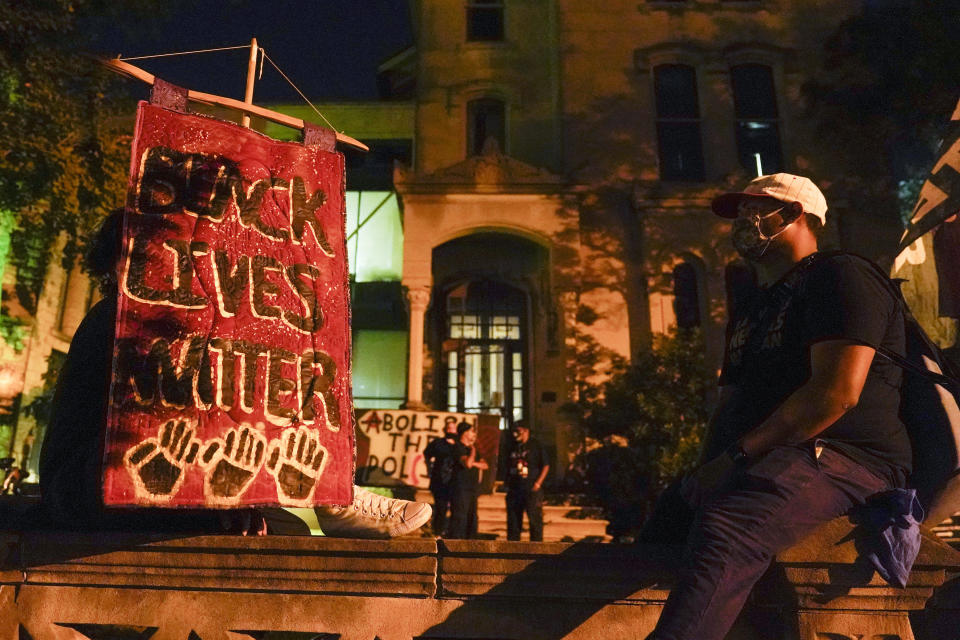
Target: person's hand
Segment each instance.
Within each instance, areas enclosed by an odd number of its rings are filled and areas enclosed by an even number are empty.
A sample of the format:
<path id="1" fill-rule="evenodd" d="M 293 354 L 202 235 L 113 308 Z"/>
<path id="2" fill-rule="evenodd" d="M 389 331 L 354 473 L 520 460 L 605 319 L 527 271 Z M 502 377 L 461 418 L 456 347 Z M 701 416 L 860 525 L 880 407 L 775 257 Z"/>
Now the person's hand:
<path id="1" fill-rule="evenodd" d="M 725 452 L 702 465 L 686 477 L 681 486 L 680 493 L 682 498 L 693 508 L 700 508 L 705 501 L 725 486 L 733 476 L 737 466 L 729 454 Z"/>
<path id="2" fill-rule="evenodd" d="M 485 470 L 489 469 L 489 466 L 487 462 L 481 459 L 476 459 L 473 464 L 474 468 Z"/>
<path id="3" fill-rule="evenodd" d="M 537 482 L 535 482 L 532 486 L 532 491 L 534 491 L 535 492 L 540 490 L 541 488 L 541 483 Z"/>

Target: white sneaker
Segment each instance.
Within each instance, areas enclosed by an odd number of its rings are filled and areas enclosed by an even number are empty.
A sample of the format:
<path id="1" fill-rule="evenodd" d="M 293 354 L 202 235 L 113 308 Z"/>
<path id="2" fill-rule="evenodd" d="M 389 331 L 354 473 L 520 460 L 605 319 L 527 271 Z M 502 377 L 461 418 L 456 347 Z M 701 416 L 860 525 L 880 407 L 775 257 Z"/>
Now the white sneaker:
<path id="1" fill-rule="evenodd" d="M 385 497 L 354 485 L 354 499 L 351 505 L 340 507 L 315 507 L 314 510 L 321 529 L 326 536 L 348 538 L 385 539 L 401 536 L 414 531 L 424 525 L 432 516 L 432 508 L 429 504 Z"/>

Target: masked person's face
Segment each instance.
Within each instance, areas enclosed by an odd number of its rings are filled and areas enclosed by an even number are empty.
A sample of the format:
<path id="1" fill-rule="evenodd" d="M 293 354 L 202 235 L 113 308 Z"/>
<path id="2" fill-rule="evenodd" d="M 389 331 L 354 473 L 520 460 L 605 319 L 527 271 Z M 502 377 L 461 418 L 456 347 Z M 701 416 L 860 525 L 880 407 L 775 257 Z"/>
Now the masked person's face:
<path id="1" fill-rule="evenodd" d="M 787 229 L 793 221 L 787 222 L 783 216 L 786 205 L 778 201 L 754 200 L 747 199 L 742 202 L 738 208 L 738 216 L 733 223 L 731 237 L 734 248 L 743 258 L 754 262 L 758 261 L 764 256 L 773 240 Z"/>

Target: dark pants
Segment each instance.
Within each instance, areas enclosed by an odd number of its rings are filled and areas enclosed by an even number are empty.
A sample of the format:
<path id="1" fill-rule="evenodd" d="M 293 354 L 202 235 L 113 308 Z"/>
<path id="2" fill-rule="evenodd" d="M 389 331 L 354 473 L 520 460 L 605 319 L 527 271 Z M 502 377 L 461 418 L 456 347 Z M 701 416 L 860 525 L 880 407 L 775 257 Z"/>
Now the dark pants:
<path id="1" fill-rule="evenodd" d="M 476 490 L 455 488 L 452 496 L 450 521 L 446 536 L 453 539 L 471 539 L 476 537 L 478 532 L 477 506 L 478 498 Z"/>
<path id="2" fill-rule="evenodd" d="M 533 491 L 528 488 L 522 487 L 518 488 L 510 488 L 506 495 L 507 527 L 507 540 L 520 540 L 524 513 L 528 514 L 530 541 L 543 541 L 543 491 Z"/>
<path id="3" fill-rule="evenodd" d="M 439 536 L 444 536 L 448 520 L 448 513 L 451 509 L 452 497 L 452 487 L 436 487 L 430 489 L 434 499 L 433 514 L 433 534 Z"/>
<path id="4" fill-rule="evenodd" d="M 817 459 L 811 442 L 803 445 L 776 447 L 741 473 L 730 489 L 713 498 L 695 514 L 684 557 L 684 564 L 655 629 L 647 640 L 722 640 L 733 623 L 753 586 L 766 570 L 775 554 L 793 545 L 820 525 L 844 514 L 873 494 L 889 488 L 889 484 L 844 455 L 825 446 Z"/>

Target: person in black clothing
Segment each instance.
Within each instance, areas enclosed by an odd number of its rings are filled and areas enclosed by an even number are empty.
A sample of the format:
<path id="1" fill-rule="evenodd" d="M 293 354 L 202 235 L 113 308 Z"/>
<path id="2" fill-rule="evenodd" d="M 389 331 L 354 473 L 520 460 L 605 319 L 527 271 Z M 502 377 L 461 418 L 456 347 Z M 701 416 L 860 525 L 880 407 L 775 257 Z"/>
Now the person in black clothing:
<path id="1" fill-rule="evenodd" d="M 72 338 L 68 354 L 58 378 L 52 405 L 52 413 L 42 442 L 39 465 L 41 499 L 40 512 L 44 524 L 67 529 L 110 529 L 215 533 L 226 531 L 243 532 L 259 532 L 264 530 L 262 521 L 249 509 L 227 511 L 158 509 L 141 507 L 134 509 L 106 508 L 102 502 L 101 485 L 104 441 L 110 383 L 117 302 L 117 266 L 121 251 L 124 208 L 113 211 L 105 218 L 91 240 L 85 262 L 87 273 L 97 281 L 102 298 L 90 308 Z"/>
<path id="2" fill-rule="evenodd" d="M 725 636 L 753 586 L 775 556 L 826 522 L 848 512 L 876 493 L 903 486 L 911 468 L 911 447 L 905 428 L 898 416 L 901 369 L 884 358 L 873 358 L 878 346 L 900 354 L 905 352 L 904 317 L 883 273 L 864 259 L 852 255 L 818 253 L 817 234 L 826 219 L 826 201 L 819 189 L 808 179 L 787 174 L 777 174 L 755 178 L 742 193 L 727 193 L 713 200 L 714 213 L 734 219 L 732 238 L 736 250 L 756 268 L 760 289 L 729 321 L 719 404 L 710 422 L 701 465 L 658 503 L 646 533 L 686 511 L 686 549 L 682 568 L 650 640 L 719 640 Z"/>
<path id="3" fill-rule="evenodd" d="M 429 488 L 434 498 L 433 517 L 433 534 L 440 536 L 444 536 L 453 493 L 454 476 L 458 464 L 455 451 L 458 440 L 456 423 L 451 422 L 445 426 L 444 437 L 435 439 L 428 444 L 424 451 L 425 460 L 430 478 Z"/>
<path id="4" fill-rule="evenodd" d="M 524 512 L 527 514 L 531 541 L 543 541 L 543 483 L 549 470 L 549 464 L 546 450 L 537 440 L 530 437 L 530 431 L 526 422 L 521 420 L 514 424 L 512 430 L 514 441 L 507 454 L 507 490 L 506 499 L 508 540 L 520 540 Z"/>
<path id="5" fill-rule="evenodd" d="M 466 422 L 461 422 L 457 428 L 458 441 L 455 447 L 455 452 L 457 464 L 454 479 L 450 521 L 448 537 L 458 539 L 470 539 L 476 537 L 478 528 L 477 507 L 480 472 L 489 468 L 487 462 L 477 458 L 474 444 L 477 438 L 476 427 Z"/>

